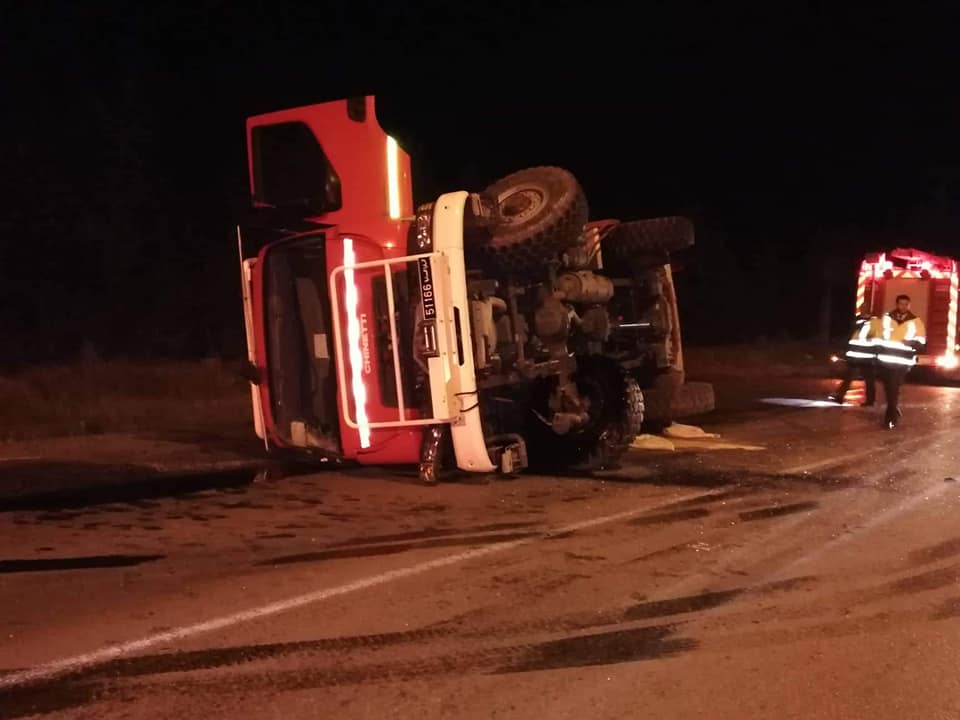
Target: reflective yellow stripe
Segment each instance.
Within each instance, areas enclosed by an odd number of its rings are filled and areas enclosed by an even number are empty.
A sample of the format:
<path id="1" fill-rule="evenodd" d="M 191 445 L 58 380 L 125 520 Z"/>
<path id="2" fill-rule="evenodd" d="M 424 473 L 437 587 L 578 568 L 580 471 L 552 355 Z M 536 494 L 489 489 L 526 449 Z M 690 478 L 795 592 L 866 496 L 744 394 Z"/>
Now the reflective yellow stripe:
<path id="1" fill-rule="evenodd" d="M 913 352 L 913 348 L 911 346 L 899 341 L 893 340 L 878 340 L 876 344 L 886 348 Z"/>
<path id="2" fill-rule="evenodd" d="M 880 362 L 890 364 L 909 366 L 913 366 L 915 363 L 915 358 L 907 358 L 893 355 L 879 354 L 877 357 Z"/>

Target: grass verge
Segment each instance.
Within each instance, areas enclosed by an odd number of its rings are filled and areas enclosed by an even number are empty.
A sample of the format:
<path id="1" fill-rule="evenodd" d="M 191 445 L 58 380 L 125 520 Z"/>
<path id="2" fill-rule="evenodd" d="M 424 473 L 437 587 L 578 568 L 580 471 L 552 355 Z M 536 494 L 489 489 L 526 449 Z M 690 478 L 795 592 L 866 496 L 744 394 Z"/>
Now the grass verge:
<path id="1" fill-rule="evenodd" d="M 150 362 L 104 361 L 81 365 L 35 368 L 12 375 L 0 376 L 0 440 L 29 440 L 41 438 L 114 433 L 152 433 L 191 436 L 247 437 L 253 433 L 249 386 L 232 365 L 218 361 Z"/>

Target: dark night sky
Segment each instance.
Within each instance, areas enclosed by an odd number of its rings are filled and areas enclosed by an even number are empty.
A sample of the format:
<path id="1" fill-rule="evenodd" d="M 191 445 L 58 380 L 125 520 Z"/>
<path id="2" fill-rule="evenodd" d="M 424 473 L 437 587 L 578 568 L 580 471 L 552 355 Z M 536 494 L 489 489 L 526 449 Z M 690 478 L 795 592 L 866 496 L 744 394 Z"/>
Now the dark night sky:
<path id="1" fill-rule="evenodd" d="M 574 170 L 586 188 L 594 218 L 690 213 L 698 225 L 698 243 L 683 274 L 683 309 L 688 340 L 719 341 L 785 334 L 804 336 L 816 330 L 820 296 L 832 272 L 837 327 L 844 327 L 857 255 L 873 247 L 900 243 L 960 254 L 960 156 L 955 43 L 959 14 L 946 3 L 915 3 L 906 11 L 810 5 L 787 11 L 765 4 L 680 10 L 678 2 L 637 4 L 633 12 L 595 11 L 564 3 L 469 4 L 440 13 L 374 9 L 361 3 L 246 4 L 209 0 L 180 8 L 95 4 L 96 9 L 45 2 L 4 5 L 0 18 L 5 76 L 2 169 L 0 322 L 8 338 L 0 363 L 70 359 L 86 339 L 105 354 L 236 354 L 243 340 L 232 229 L 246 206 L 244 119 L 251 114 L 362 93 L 377 94 L 379 120 L 413 156 L 415 192 L 421 200 L 448 189 L 477 189 L 501 175 L 532 164 L 558 164 Z M 717 324 L 717 313 L 740 322 Z"/>

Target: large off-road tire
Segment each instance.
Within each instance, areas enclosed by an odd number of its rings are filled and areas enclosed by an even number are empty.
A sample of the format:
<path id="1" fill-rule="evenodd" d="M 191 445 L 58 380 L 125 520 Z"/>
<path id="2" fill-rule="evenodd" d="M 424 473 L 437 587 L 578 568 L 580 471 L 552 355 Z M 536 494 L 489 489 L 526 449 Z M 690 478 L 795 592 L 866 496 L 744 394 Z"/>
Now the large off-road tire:
<path id="1" fill-rule="evenodd" d="M 531 468 L 566 471 L 575 470 L 589 471 L 615 468 L 641 430 L 644 417 L 644 396 L 636 379 L 624 371 L 617 362 L 601 356 L 578 357 L 578 369 L 573 378 L 581 395 L 590 401 L 589 422 L 583 427 L 564 435 L 558 435 L 541 426 L 533 435 L 529 444 Z"/>
<path id="2" fill-rule="evenodd" d="M 613 228 L 603 240 L 602 249 L 605 266 L 611 263 L 622 263 L 633 264 L 637 259 L 652 255 L 676 252 L 694 245 L 694 227 L 689 219 L 678 216 L 670 216 L 622 223 Z"/>
<path id="3" fill-rule="evenodd" d="M 673 410 L 674 418 L 684 418 L 706 414 L 715 410 L 715 394 L 712 384 L 703 382 L 688 382 L 679 387 L 673 398 Z"/>
<path id="4" fill-rule="evenodd" d="M 588 205 L 583 191 L 575 177 L 566 169 L 555 167 L 533 167 L 516 172 L 495 182 L 484 191 L 497 201 L 499 218 L 491 229 L 490 237 L 479 246 L 471 249 L 482 264 L 497 273 L 518 274 L 543 267 L 545 262 L 578 242 L 588 216 Z"/>
<path id="5" fill-rule="evenodd" d="M 715 398 L 713 386 L 709 383 L 693 382 L 674 385 L 666 380 L 644 391 L 645 409 L 645 431 L 654 433 L 659 432 L 676 420 L 706 414 L 713 411 L 715 407 Z"/>

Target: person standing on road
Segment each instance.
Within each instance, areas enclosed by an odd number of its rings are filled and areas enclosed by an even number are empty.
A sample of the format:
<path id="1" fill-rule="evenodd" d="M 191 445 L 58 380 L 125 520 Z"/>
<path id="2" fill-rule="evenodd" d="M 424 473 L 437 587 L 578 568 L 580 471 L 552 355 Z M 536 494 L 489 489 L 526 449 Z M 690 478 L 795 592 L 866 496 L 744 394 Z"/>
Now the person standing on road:
<path id="1" fill-rule="evenodd" d="M 862 377 L 865 387 L 865 399 L 864 406 L 874 406 L 876 399 L 876 370 L 877 356 L 876 341 L 882 336 L 882 325 L 877 317 L 864 313 L 857 315 L 847 346 L 845 357 L 846 367 L 844 376 L 836 391 L 829 399 L 841 405 L 854 379 L 858 376 Z"/>
<path id="2" fill-rule="evenodd" d="M 906 295 L 898 295 L 896 299 L 896 308 L 884 316 L 882 322 L 882 338 L 877 341 L 877 359 L 882 375 L 887 404 L 884 425 L 888 429 L 895 428 L 902 413 L 899 408 L 899 397 L 900 389 L 909 371 L 916 363 L 916 355 L 926 344 L 925 330 L 922 320 L 910 311 L 911 299 Z"/>

